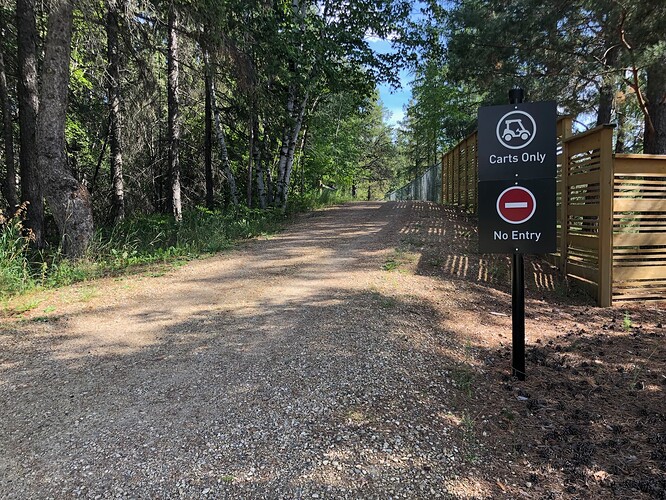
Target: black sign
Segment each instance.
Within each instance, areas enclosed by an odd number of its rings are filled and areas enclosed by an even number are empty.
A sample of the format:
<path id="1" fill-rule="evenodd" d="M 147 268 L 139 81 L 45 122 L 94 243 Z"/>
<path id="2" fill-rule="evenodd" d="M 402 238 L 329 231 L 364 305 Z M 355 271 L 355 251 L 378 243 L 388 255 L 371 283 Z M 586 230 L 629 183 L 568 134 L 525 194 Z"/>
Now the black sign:
<path id="1" fill-rule="evenodd" d="M 534 102 L 479 108 L 478 133 L 478 147 L 479 181 L 521 179 L 554 178 L 556 174 L 556 102 Z"/>
<path id="2" fill-rule="evenodd" d="M 479 247 L 481 252 L 488 253 L 550 253 L 556 251 L 556 180 L 552 179 L 535 179 L 516 181 L 507 180 L 501 181 L 479 181 Z"/>

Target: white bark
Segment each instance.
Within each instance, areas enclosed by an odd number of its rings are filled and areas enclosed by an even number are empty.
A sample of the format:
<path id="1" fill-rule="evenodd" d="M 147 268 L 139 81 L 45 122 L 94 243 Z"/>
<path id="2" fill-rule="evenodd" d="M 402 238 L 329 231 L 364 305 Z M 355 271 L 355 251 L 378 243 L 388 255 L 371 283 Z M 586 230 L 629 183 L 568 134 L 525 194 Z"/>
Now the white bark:
<path id="1" fill-rule="evenodd" d="M 180 128 L 179 95 L 178 38 L 177 34 L 178 24 L 177 14 L 172 4 L 169 9 L 168 26 L 168 52 L 167 56 L 168 74 L 168 117 L 169 139 L 169 170 L 171 189 L 171 208 L 176 221 L 182 221 L 181 191 L 180 180 L 179 149 L 181 133 Z"/>
<path id="2" fill-rule="evenodd" d="M 294 124 L 289 141 L 285 169 L 284 190 L 281 197 L 282 209 L 285 210 L 287 206 L 287 202 L 290 182 L 293 168 L 296 146 L 302 125 L 309 95 L 307 91 L 299 107 L 299 111 Z"/>
<path id="3" fill-rule="evenodd" d="M 277 201 L 283 207 L 286 203 L 286 198 L 285 193 L 289 186 L 285 183 L 287 175 L 287 168 L 290 140 L 292 136 L 293 126 L 292 122 L 295 102 L 295 88 L 290 84 L 288 99 L 286 108 L 287 112 L 287 123 L 284 128 L 283 136 L 281 144 L 277 173 L 276 191 Z"/>
<path id="4" fill-rule="evenodd" d="M 216 135 L 220 150 L 220 154 L 224 176 L 225 176 L 229 186 L 231 200 L 234 206 L 238 205 L 237 187 L 236 186 L 235 178 L 231 169 L 224 131 L 222 127 L 219 110 L 216 104 L 214 78 L 211 81 L 210 90 L 211 94 L 210 98 L 214 116 Z"/>

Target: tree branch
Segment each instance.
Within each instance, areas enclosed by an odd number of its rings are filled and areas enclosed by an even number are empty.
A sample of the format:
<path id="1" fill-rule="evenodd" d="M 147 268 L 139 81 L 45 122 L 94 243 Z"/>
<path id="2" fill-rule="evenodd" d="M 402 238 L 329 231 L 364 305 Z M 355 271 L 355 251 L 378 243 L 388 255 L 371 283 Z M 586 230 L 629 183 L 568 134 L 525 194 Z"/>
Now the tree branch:
<path id="1" fill-rule="evenodd" d="M 626 38 L 626 33 L 624 27 L 627 15 L 626 9 L 624 9 L 622 15 L 619 27 L 619 32 L 621 40 L 624 46 L 630 54 L 632 78 L 631 80 L 625 78 L 625 81 L 629 87 L 633 88 L 636 94 L 639 106 L 645 117 L 646 121 L 646 126 L 649 132 L 653 134 L 655 131 L 654 125 L 648 109 L 646 100 L 640 88 L 639 75 L 639 71 L 635 63 L 633 48 Z"/>

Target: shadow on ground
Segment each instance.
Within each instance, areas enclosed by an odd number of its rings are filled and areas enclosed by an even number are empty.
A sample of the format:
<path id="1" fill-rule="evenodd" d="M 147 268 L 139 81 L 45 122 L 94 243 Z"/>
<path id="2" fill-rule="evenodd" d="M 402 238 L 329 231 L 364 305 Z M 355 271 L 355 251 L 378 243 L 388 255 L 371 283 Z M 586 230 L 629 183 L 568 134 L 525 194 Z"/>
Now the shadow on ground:
<path id="1" fill-rule="evenodd" d="M 666 435 L 664 409 L 664 333 L 660 310 L 634 309 L 628 326 L 623 311 L 605 311 L 583 305 L 561 308 L 566 299 L 549 287 L 535 287 L 531 300 L 545 306 L 539 314 L 556 333 L 528 346 L 529 380 L 519 383 L 507 377 L 508 346 L 484 341 L 483 333 L 506 328 L 506 317 L 490 314 L 511 304 L 501 281 L 479 279 L 483 258 L 461 250 L 448 237 L 453 233 L 465 239 L 465 226 L 430 204 L 398 203 L 349 206 L 316 214 L 275 239 L 251 244 L 239 267 L 202 264 L 202 272 L 186 276 L 174 289 L 159 289 L 162 307 L 150 307 L 148 291 L 133 304 L 99 305 L 41 323 L 20 325 L 0 331 L 2 355 L 0 378 L 0 491 L 3 496 L 98 496 L 272 498 L 386 498 L 390 496 L 414 498 L 590 498 L 609 494 L 627 498 L 659 498 L 666 489 Z M 410 273 L 384 267 L 408 237 L 408 251 L 418 253 L 416 271 L 436 293 L 408 293 L 375 285 L 386 279 L 412 280 Z M 458 264 L 431 264 L 427 246 L 442 246 Z M 117 317 L 118 323 L 86 331 L 86 323 L 102 317 Z M 245 282 L 262 277 L 265 288 L 250 288 Z M 476 322 L 464 323 L 471 307 L 479 310 Z"/>

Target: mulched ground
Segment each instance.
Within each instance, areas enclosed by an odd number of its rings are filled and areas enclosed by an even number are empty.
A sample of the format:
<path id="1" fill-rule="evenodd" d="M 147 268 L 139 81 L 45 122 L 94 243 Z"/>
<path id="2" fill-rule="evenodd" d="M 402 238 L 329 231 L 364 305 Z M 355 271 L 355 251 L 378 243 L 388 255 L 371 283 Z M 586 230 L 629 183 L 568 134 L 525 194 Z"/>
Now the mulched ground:
<path id="1" fill-rule="evenodd" d="M 469 330 L 458 336 L 470 349 L 459 368 L 464 386 L 458 393 L 457 406 L 469 412 L 474 422 L 473 442 L 484 444 L 484 453 L 477 456 L 485 475 L 495 470 L 499 478 L 510 470 L 511 482 L 496 481 L 490 497 L 522 495 L 533 498 L 666 498 L 666 303 L 625 303 L 609 309 L 595 308 L 591 299 L 561 279 L 547 263 L 535 258 L 526 258 L 527 297 L 526 306 L 528 340 L 526 353 L 527 381 L 521 382 L 510 376 L 511 355 L 510 298 L 510 265 L 506 257 L 476 254 L 475 219 L 459 212 L 430 205 L 415 224 L 416 230 L 405 242 L 419 249 L 421 263 L 418 272 L 444 280 L 460 280 L 479 292 L 473 306 L 494 315 L 507 314 L 505 329 Z M 454 222 L 456 241 L 445 245 L 430 236 L 442 217 L 443 211 L 446 219 Z M 460 260 L 465 260 L 466 272 L 460 273 Z"/>

